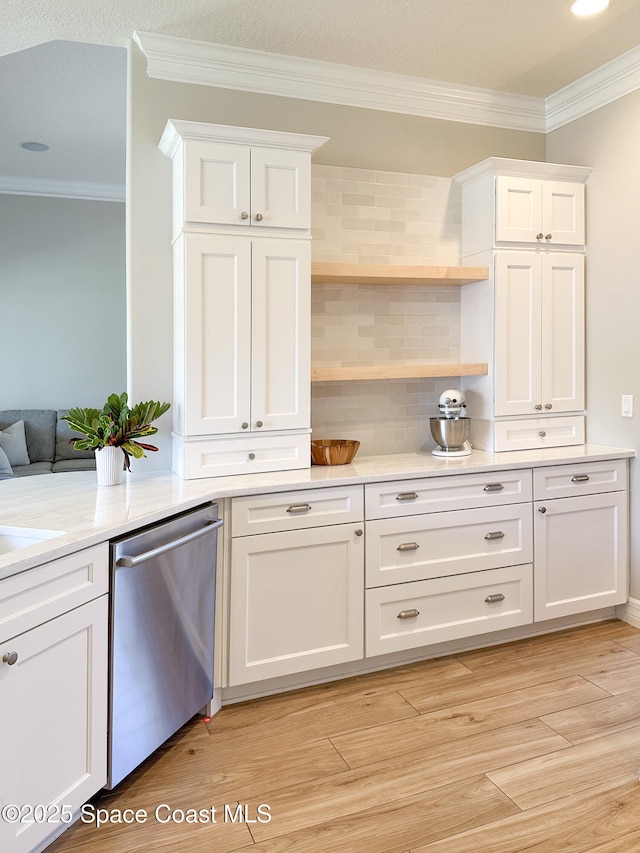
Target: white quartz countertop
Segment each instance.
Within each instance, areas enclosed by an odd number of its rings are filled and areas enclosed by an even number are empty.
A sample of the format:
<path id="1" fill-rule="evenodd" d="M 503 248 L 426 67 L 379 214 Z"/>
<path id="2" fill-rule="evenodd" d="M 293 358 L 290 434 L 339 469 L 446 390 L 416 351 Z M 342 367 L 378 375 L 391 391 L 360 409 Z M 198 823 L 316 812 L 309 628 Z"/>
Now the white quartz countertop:
<path id="1" fill-rule="evenodd" d="M 52 474 L 11 479 L 0 481 L 0 526 L 33 528 L 60 531 L 60 535 L 21 549 L 0 555 L 0 579 L 7 577 L 80 549 L 109 539 L 208 501 L 227 497 L 337 485 L 347 485 L 491 471 L 498 471 L 635 457 L 635 450 L 588 445 L 571 447 L 497 453 L 474 450 L 469 457 L 446 459 L 433 457 L 429 452 L 357 457 L 352 464 L 340 466 L 316 466 L 300 470 L 193 480 L 183 480 L 171 472 L 144 472 L 141 462 L 132 473 L 125 473 L 122 486 L 97 487 L 95 471 Z"/>

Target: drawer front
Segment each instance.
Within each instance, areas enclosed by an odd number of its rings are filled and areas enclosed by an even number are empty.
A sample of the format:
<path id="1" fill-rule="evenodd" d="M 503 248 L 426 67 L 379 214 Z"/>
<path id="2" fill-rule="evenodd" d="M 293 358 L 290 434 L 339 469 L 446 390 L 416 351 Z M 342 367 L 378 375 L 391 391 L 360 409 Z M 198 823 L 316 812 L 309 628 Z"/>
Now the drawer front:
<path id="1" fill-rule="evenodd" d="M 561 465 L 537 469 L 533 471 L 534 493 L 535 501 L 623 490 L 628 488 L 627 460 L 615 460 L 603 462 L 589 462 L 582 464 Z"/>
<path id="2" fill-rule="evenodd" d="M 365 486 L 365 507 L 367 519 L 379 519 L 427 513 L 532 501 L 531 471 L 527 470 L 478 474 L 469 474 L 370 484 Z"/>
<path id="3" fill-rule="evenodd" d="M 253 437 L 223 438 L 190 439 L 174 436 L 173 445 L 174 464 L 176 472 L 185 479 L 190 479 L 310 468 L 310 451 L 309 436 L 308 432 L 301 435 L 295 434 L 261 435 Z"/>
<path id="4" fill-rule="evenodd" d="M 585 440 L 584 416 L 571 416 L 554 418 L 539 418 L 523 420 L 501 421 L 495 423 L 494 448 L 495 452 L 515 450 L 536 449 L 548 447 L 567 446 L 584 444 Z"/>
<path id="5" fill-rule="evenodd" d="M 367 657 L 410 649 L 532 623 L 532 567 L 531 564 L 476 573 L 366 590 L 366 624 L 365 645 Z"/>
<path id="6" fill-rule="evenodd" d="M 232 498 L 232 536 L 236 537 L 241 536 L 323 526 L 363 520 L 363 489 L 360 485 L 351 487 L 323 488 L 309 490 Z"/>
<path id="7" fill-rule="evenodd" d="M 3 642 L 101 595 L 108 591 L 108 542 L 98 545 L 47 563 L 3 580 L 0 584 L 0 642 Z"/>
<path id="8" fill-rule="evenodd" d="M 367 522 L 366 535 L 366 587 L 373 587 L 467 573 L 532 562 L 533 558 L 532 513 L 531 504 L 517 504 L 513 506 L 494 507 Z"/>

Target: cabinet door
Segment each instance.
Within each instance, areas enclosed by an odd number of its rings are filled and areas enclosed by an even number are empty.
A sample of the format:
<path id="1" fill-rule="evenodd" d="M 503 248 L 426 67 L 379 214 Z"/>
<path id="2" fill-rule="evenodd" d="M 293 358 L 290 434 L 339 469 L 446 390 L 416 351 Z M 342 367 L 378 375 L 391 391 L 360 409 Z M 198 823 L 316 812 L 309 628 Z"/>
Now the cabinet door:
<path id="1" fill-rule="evenodd" d="M 106 783 L 107 691 L 107 595 L 90 602 L 2 644 L 0 658 L 7 652 L 16 652 L 17 660 L 14 665 L 0 664 L 0 728 L 4 734 L 0 772 L 0 805 L 43 805 L 45 813 L 34 813 L 35 820 L 15 823 L 0 822 L 0 849 L 15 853 L 26 853 L 70 819 L 70 815 Z"/>
<path id="2" fill-rule="evenodd" d="M 495 416 L 533 414 L 542 409 L 541 369 L 541 254 L 524 252 L 497 252 L 495 263 L 495 376 L 494 396 Z"/>
<path id="3" fill-rule="evenodd" d="M 184 277 L 186 284 L 180 300 L 178 288 L 175 309 L 176 337 L 175 346 L 178 358 L 184 358 L 184 363 L 176 362 L 176 398 L 184 399 L 184 435 L 208 435 L 241 432 L 250 425 L 251 313 L 251 245 L 246 238 L 187 233 L 183 238 L 185 242 Z"/>
<path id="4" fill-rule="evenodd" d="M 251 148 L 251 224 L 292 228 L 310 228 L 311 210 L 310 206 L 311 166 L 309 153 L 275 149 Z"/>
<path id="5" fill-rule="evenodd" d="M 193 140 L 185 142 L 184 185 L 184 217 L 186 221 L 219 224 L 250 225 L 250 148 L 246 146 Z"/>
<path id="6" fill-rule="evenodd" d="M 229 659 L 229 685 L 233 686 L 359 659 L 363 657 L 363 611 L 364 537 L 355 531 L 362 531 L 362 525 L 344 524 L 303 530 L 234 538 L 232 544 Z"/>
<path id="7" fill-rule="evenodd" d="M 585 368 L 584 313 L 584 256 L 574 253 L 550 253 L 542 256 L 542 315 L 541 329 L 542 343 L 542 402 L 545 412 L 574 412 L 584 410 L 584 372 Z"/>
<path id="8" fill-rule="evenodd" d="M 495 186 L 496 198 L 495 237 L 496 241 L 524 242 L 539 242 L 536 236 L 542 232 L 542 187 L 539 179 L 504 176 L 497 176 Z"/>
<path id="9" fill-rule="evenodd" d="M 252 248 L 252 361 L 251 430 L 277 430 L 309 427 L 310 421 L 310 246 L 305 240 L 254 240 Z"/>
<path id="10" fill-rule="evenodd" d="M 627 552 L 628 492 L 614 492 L 570 498 L 536 502 L 534 506 L 535 594 L 535 620 L 540 621 L 624 603 L 628 594 L 628 556 Z"/>
<path id="11" fill-rule="evenodd" d="M 544 237 L 544 242 L 549 244 L 584 245 L 585 241 L 584 184 L 572 182 L 552 181 L 542 181 L 542 226 Z"/>

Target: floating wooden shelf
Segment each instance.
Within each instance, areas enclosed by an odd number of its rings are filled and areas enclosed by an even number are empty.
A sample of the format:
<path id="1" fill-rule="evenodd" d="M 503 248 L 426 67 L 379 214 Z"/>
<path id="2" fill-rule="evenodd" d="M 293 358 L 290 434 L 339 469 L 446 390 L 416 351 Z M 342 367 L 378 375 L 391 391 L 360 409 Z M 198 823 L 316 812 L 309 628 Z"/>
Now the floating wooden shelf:
<path id="1" fill-rule="evenodd" d="M 328 367 L 313 367 L 311 373 L 311 381 L 339 381 L 391 379 L 453 377 L 461 376 L 484 375 L 488 374 L 488 365 L 483 363 L 448 364 L 422 364 L 412 365 L 392 364 L 373 366 Z"/>
<path id="2" fill-rule="evenodd" d="M 371 284 L 449 286 L 459 286 L 487 279 L 489 274 L 488 267 L 419 266 L 398 265 L 315 262 L 312 265 L 311 281 L 319 283 Z"/>

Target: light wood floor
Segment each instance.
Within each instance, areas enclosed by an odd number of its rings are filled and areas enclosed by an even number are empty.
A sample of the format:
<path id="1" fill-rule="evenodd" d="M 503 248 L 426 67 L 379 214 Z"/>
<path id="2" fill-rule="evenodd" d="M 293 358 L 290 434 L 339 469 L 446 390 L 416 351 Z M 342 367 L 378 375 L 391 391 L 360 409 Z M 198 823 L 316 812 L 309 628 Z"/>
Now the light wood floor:
<path id="1" fill-rule="evenodd" d="M 185 853 L 228 853 L 239 850 L 265 853 L 513 853 L 524 850 L 542 853 L 633 853 L 640 850 L 640 631 L 616 620 L 523 641 L 471 652 L 225 708 L 209 722 L 194 720 L 112 793 L 98 795 L 93 805 L 107 810 L 144 809 L 149 814 L 146 824 L 76 825 L 50 847 L 48 853 L 132 853 L 138 851 Z M 153 812 L 162 803 L 161 820 L 172 810 L 202 809 L 209 818 L 214 805 L 216 823 L 159 823 Z M 246 809 L 247 822 L 232 821 L 238 802 Z"/>

